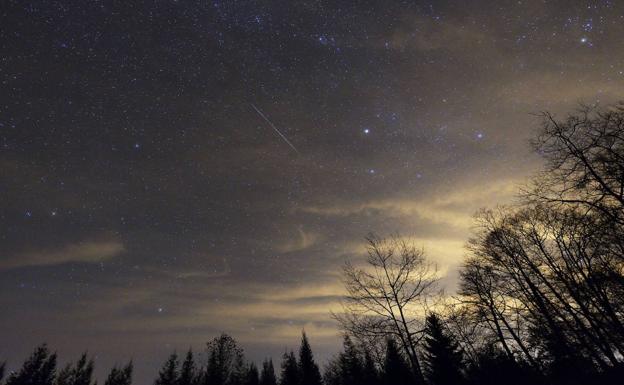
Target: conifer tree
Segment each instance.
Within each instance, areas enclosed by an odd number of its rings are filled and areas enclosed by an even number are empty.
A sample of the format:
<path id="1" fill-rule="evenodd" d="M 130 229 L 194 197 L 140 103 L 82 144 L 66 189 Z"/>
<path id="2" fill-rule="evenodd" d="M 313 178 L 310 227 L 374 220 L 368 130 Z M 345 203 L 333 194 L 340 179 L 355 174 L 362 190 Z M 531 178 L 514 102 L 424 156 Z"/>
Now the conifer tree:
<path id="1" fill-rule="evenodd" d="M 207 384 L 214 385 L 239 385 L 244 381 L 246 370 L 244 363 L 244 358 L 242 349 L 238 346 L 236 341 L 229 335 L 225 333 L 209 342 L 207 348 L 208 352 L 208 362 L 205 380 Z"/>
<path id="2" fill-rule="evenodd" d="M 31 356 L 25 361 L 22 367 L 19 371 L 8 378 L 6 385 L 53 385 L 56 373 L 56 363 L 57 357 L 55 353 L 50 354 L 47 345 L 43 344 L 35 349 Z"/>
<path id="3" fill-rule="evenodd" d="M 158 377 L 155 382 L 155 385 L 177 385 L 179 377 L 178 368 L 178 358 L 176 353 L 172 353 L 161 369 Z"/>
<path id="4" fill-rule="evenodd" d="M 2 362 L 1 364 L 0 362 L 0 384 L 1 384 L 4 377 L 6 365 L 6 362 Z"/>
<path id="5" fill-rule="evenodd" d="M 300 385 L 321 385 L 322 379 L 318 365 L 314 362 L 313 354 L 306 335 L 303 331 L 299 355 L 299 365 Z"/>
<path id="6" fill-rule="evenodd" d="M 56 385 L 91 385 L 93 375 L 94 363 L 92 359 L 88 359 L 87 354 L 83 353 L 80 358 L 73 367 L 69 364 L 59 372 L 56 378 Z"/>
<path id="7" fill-rule="evenodd" d="M 393 339 L 388 339 L 387 344 L 383 370 L 383 381 L 384 385 L 407 385 L 413 383 L 413 373 L 410 368 L 405 359 L 399 350 L 396 343 Z"/>
<path id="8" fill-rule="evenodd" d="M 358 350 L 351 340 L 349 336 L 344 336 L 343 347 L 344 351 L 339 355 L 339 368 L 341 379 L 340 383 L 344 385 L 353 384 L 360 384 L 363 379 L 363 364 Z"/>
<path id="9" fill-rule="evenodd" d="M 463 382 L 462 365 L 463 358 L 459 345 L 450 335 L 446 333 L 439 317 L 435 314 L 431 314 L 426 318 L 425 333 L 425 350 L 424 355 L 426 363 L 426 370 L 428 381 L 433 385 L 456 385 Z"/>
<path id="10" fill-rule="evenodd" d="M 245 381 L 245 385 L 259 385 L 259 374 L 257 366 L 252 362 L 253 363 L 250 363 L 248 368 Z"/>
<path id="11" fill-rule="evenodd" d="M 106 380 L 104 385 L 131 385 L 132 381 L 133 364 L 131 360 L 124 368 L 113 367 Z"/>
<path id="12" fill-rule="evenodd" d="M 67 364 L 64 368 L 60 370 L 56 376 L 55 385 L 67 385 L 71 384 L 72 380 L 71 379 L 72 369 L 71 364 Z"/>
<path id="13" fill-rule="evenodd" d="M 363 378 L 362 385 L 379 385 L 380 381 L 379 376 L 379 372 L 371 354 L 367 351 L 364 352 L 363 373 Z"/>
<path id="14" fill-rule="evenodd" d="M 271 359 L 267 359 L 263 363 L 262 369 L 260 377 L 260 385 L 277 385 L 277 381 L 276 377 L 273 363 Z"/>
<path id="15" fill-rule="evenodd" d="M 195 364 L 193 354 L 190 348 L 186 355 L 186 357 L 182 365 L 179 375 L 178 381 L 178 385 L 194 385 L 196 381 L 196 377 L 197 377 Z"/>
<path id="16" fill-rule="evenodd" d="M 299 373 L 299 369 L 296 358 L 294 352 L 291 351 L 290 353 L 284 353 L 282 362 L 281 366 L 280 385 L 299 385 L 300 377 Z"/>

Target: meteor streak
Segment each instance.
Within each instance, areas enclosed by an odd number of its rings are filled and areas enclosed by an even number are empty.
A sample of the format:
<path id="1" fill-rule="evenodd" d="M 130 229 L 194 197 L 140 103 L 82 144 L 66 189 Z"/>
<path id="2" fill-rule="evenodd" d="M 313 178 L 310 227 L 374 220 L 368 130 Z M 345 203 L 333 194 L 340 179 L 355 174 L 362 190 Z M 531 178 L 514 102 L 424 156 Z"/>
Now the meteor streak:
<path id="1" fill-rule="evenodd" d="M 298 154 L 300 154 L 300 153 L 296 148 L 278 129 L 264 114 L 263 112 L 252 103 L 250 104 L 259 115 L 265 120 L 282 139 Z"/>

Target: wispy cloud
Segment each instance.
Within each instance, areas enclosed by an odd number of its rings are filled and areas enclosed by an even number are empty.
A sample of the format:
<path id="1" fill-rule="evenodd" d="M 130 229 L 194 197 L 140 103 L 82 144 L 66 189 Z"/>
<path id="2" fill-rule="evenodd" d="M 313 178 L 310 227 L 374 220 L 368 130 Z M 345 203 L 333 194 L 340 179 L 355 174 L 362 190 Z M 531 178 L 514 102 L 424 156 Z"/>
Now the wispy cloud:
<path id="1" fill-rule="evenodd" d="M 55 249 L 37 250 L 32 250 L 14 254 L 0 260 L 0 270 L 6 270 L 18 268 L 40 266 L 51 266 L 74 262 L 81 263 L 96 263 L 110 259 L 122 253 L 125 249 L 124 245 L 120 241 L 114 240 L 91 240 L 77 243 L 68 244 Z"/>
<path id="2" fill-rule="evenodd" d="M 509 179 L 495 181 L 485 186 L 481 185 L 469 186 L 459 189 L 455 189 L 447 193 L 433 194 L 427 197 L 415 199 L 399 198 L 378 199 L 360 203 L 348 203 L 337 205 L 303 207 L 299 210 L 304 212 L 331 217 L 361 214 L 371 210 L 383 212 L 387 217 L 416 216 L 422 220 L 433 223 L 449 225 L 466 229 L 470 227 L 473 221 L 472 216 L 477 209 L 488 206 L 493 202 L 500 203 L 510 201 L 517 193 L 521 180 Z"/>
<path id="3" fill-rule="evenodd" d="M 306 231 L 300 226 L 296 229 L 297 233 L 296 236 L 276 245 L 274 248 L 280 252 L 285 253 L 304 250 L 312 246 L 318 242 L 320 238 L 321 238 L 319 234 L 307 231 Z"/>

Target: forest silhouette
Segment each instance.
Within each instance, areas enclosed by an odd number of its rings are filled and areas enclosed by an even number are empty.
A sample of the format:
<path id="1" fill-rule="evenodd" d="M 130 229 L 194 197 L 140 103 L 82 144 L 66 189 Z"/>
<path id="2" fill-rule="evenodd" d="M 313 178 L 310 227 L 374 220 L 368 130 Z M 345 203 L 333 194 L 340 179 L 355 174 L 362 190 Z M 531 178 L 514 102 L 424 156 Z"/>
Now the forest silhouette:
<path id="1" fill-rule="evenodd" d="M 342 275 L 346 291 L 342 311 L 332 314 L 343 330 L 343 349 L 320 369 L 304 332 L 298 352 L 287 351 L 276 366 L 268 357 L 259 368 L 245 359 L 243 350 L 232 336 L 224 333 L 207 343 L 202 361 L 190 350 L 181 356 L 173 352 L 154 379 L 154 385 L 379 385 L 596 384 L 622 384 L 624 370 L 624 104 L 600 108 L 584 106 L 562 119 L 543 112 L 542 124 L 531 145 L 544 160 L 544 168 L 519 192 L 517 201 L 511 206 L 484 209 L 476 215 L 474 233 L 467 243 L 467 253 L 462 265 L 458 292 L 452 296 L 439 291 L 439 272 L 423 250 L 411 240 L 396 236 L 385 238 L 369 235 L 366 260 L 345 264 Z M 59 368 L 56 355 L 45 344 L 38 347 L 16 372 L 5 373 L 6 364 L 0 364 L 0 383 L 6 385 L 94 385 L 94 361 L 85 353 L 74 363 Z M 111 369 L 104 385 L 131 385 L 133 366 L 131 362 Z"/>

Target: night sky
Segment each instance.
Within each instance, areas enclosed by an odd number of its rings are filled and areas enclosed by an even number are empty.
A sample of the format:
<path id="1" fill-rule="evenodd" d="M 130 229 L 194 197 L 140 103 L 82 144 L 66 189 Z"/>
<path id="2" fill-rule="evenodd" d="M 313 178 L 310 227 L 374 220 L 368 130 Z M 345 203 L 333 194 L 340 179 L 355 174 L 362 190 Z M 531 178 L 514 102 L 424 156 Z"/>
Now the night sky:
<path id="1" fill-rule="evenodd" d="M 342 288 L 338 272 L 345 260 L 363 255 L 363 237 L 370 233 L 412 235 L 446 276 L 443 282 L 452 293 L 472 223 L 471 216 L 478 208 L 510 202 L 518 186 L 541 164 L 527 143 L 540 122 L 534 114 L 545 109 L 561 115 L 582 103 L 608 105 L 624 95 L 624 3 L 615 1 L 353 1 L 1 1 L 0 14 L 0 359 L 9 359 L 10 369 L 20 364 L 36 344 L 47 341 L 63 360 L 75 360 L 84 349 L 94 354 L 99 378 L 114 364 L 134 357 L 137 383 L 150 383 L 168 352 L 203 349 L 203 343 L 225 330 L 239 340 L 251 360 L 280 356 L 286 347 L 295 348 L 304 327 L 320 363 L 338 350 L 341 340 L 328 312 L 337 310 Z"/>

